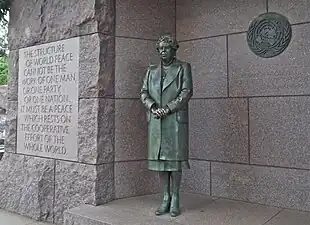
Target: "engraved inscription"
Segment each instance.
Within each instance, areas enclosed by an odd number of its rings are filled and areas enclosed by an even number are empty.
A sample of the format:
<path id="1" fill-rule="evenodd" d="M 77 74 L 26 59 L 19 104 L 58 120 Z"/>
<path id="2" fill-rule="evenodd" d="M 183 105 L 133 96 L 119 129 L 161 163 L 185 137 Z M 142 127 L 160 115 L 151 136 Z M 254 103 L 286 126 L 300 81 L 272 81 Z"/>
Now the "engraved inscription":
<path id="1" fill-rule="evenodd" d="M 66 40 L 50 43 L 22 49 L 19 50 L 19 66 L 18 107 L 17 142 L 17 152 L 30 155 L 36 155 L 46 157 L 71 160 L 77 160 L 77 134 L 78 112 L 78 89 L 79 59 L 79 38 L 74 38 Z"/>
<path id="2" fill-rule="evenodd" d="M 274 57 L 282 53 L 288 46 L 290 42 L 292 34 L 291 26 L 287 18 L 277 13 L 271 12 L 260 15 L 252 21 L 248 30 L 247 35 L 247 39 L 248 45 L 252 52 L 258 56 L 265 58 L 269 58 Z"/>

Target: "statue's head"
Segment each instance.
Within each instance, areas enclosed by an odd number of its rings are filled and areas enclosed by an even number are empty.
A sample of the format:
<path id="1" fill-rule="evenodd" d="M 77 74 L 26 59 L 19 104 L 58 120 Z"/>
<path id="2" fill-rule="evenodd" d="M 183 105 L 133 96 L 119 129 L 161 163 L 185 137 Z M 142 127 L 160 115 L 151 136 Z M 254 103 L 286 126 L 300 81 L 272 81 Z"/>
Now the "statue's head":
<path id="1" fill-rule="evenodd" d="M 165 62 L 169 62 L 172 61 L 173 58 L 175 58 L 177 50 L 179 47 L 179 45 L 175 38 L 170 35 L 164 35 L 159 38 L 156 44 L 157 51 L 159 52 L 161 60 Z"/>

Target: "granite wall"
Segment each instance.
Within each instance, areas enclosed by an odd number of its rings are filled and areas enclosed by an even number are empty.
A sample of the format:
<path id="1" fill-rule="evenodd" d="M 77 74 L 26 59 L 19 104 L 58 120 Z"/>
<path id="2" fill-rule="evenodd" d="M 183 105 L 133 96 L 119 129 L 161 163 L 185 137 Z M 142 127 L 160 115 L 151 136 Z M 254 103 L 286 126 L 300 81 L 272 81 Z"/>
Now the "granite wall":
<path id="1" fill-rule="evenodd" d="M 10 77 L 8 91 L 8 118 L 6 152 L 0 163 L 0 207 L 40 220 L 61 224 L 63 220 L 63 211 L 85 203 L 94 205 L 103 204 L 116 198 L 120 198 L 153 193 L 158 191 L 158 182 L 154 173 L 150 173 L 147 169 L 146 129 L 145 110 L 138 98 L 142 79 L 150 62 L 157 63 L 155 43 L 159 36 L 168 33 L 175 33 L 175 0 L 133 0 L 98 0 L 38 1 L 14 0 L 10 13 L 9 34 L 10 62 L 9 69 Z M 19 154 L 17 153 L 16 144 L 18 101 L 18 75 L 19 49 L 80 36 L 79 75 L 78 156 L 78 161 L 63 160 Z"/>
<path id="2" fill-rule="evenodd" d="M 8 86 L 6 85 L 0 85 L 0 114 L 6 114 L 8 101 L 7 100 L 7 92 Z"/>
<path id="3" fill-rule="evenodd" d="M 6 126 L 5 125 L 7 110 L 7 102 L 8 104 L 7 97 L 7 85 L 0 85 L 0 121 L 1 119 L 0 126 L 0 146 L 1 144 L 3 148 L 3 142 L 5 139 Z M 0 161 L 3 156 L 4 152 L 4 150 L 2 149 L 0 149 Z"/>
<path id="4" fill-rule="evenodd" d="M 10 78 L 8 88 L 8 118 L 6 151 L 0 163 L 0 207 L 40 220 L 62 224 L 64 210 L 86 203 L 95 205 L 104 203 L 113 200 L 115 195 L 114 180 L 114 131 L 115 101 L 114 96 L 115 90 L 114 86 L 115 54 L 115 2 L 111 0 L 70 0 L 62 1 L 56 0 L 52 1 L 40 0 L 14 0 L 10 11 L 9 34 L 9 70 Z M 80 36 L 79 57 L 79 82 L 78 87 L 79 91 L 78 102 L 79 106 L 78 125 L 78 160 L 72 161 L 18 154 L 16 147 L 16 139 L 18 99 L 18 75 L 19 49 L 26 47 L 66 39 Z"/>
<path id="5" fill-rule="evenodd" d="M 61 224 L 63 211 L 84 203 L 99 205 L 115 199 L 159 192 L 157 175 L 147 170 L 146 131 L 145 110 L 138 97 L 142 79 L 149 63 L 158 63 L 154 43 L 160 35 L 167 33 L 175 34 L 180 42 L 179 58 L 192 63 L 195 92 L 190 103 L 190 120 L 191 170 L 185 171 L 182 191 L 230 198 L 310 211 L 308 189 L 310 185 L 307 135 L 309 128 L 308 122 L 310 107 L 308 85 L 309 66 L 308 59 L 310 45 L 308 35 L 309 31 L 308 1 L 252 0 L 247 1 L 159 0 L 72 0 L 62 1 L 30 0 L 14 0 L 10 14 L 9 40 L 10 52 L 10 79 L 8 89 L 8 118 L 6 152 L 0 163 L 0 207 L 37 219 Z M 30 156 L 16 153 L 16 124 L 18 101 L 18 49 L 69 38 L 80 36 L 78 147 L 78 161 L 72 161 Z M 248 26 L 252 19 L 268 10 L 280 12 L 289 18 L 293 26 L 293 39 L 287 50 L 283 54 L 271 59 L 258 58 L 248 50 L 245 37 Z"/>
<path id="6" fill-rule="evenodd" d="M 115 165 L 115 192 L 116 198 L 120 198 L 153 193 L 158 191 L 159 184 L 157 174 L 148 171 L 147 166 L 147 136 L 146 111 L 139 98 L 139 94 L 143 79 L 149 64 L 159 62 L 155 44 L 160 35 L 168 33 L 175 34 L 175 0 L 116 0 L 116 29 L 115 50 L 116 54 L 115 63 Z"/>
<path id="7" fill-rule="evenodd" d="M 310 210 L 309 179 L 310 174 L 309 151 L 310 88 L 310 41 L 309 36 L 310 30 L 309 1 L 273 0 L 224 1 L 178 0 L 176 4 L 176 36 L 181 43 L 179 57 L 192 63 L 194 84 L 194 96 L 190 103 L 190 152 L 192 170 L 187 172 L 184 182 L 184 190 L 190 192 L 303 210 Z M 282 14 L 288 18 L 292 25 L 293 34 L 291 43 L 285 52 L 278 56 L 270 59 L 259 58 L 249 50 L 246 40 L 246 31 L 251 21 L 258 15 L 268 11 L 274 11 Z"/>

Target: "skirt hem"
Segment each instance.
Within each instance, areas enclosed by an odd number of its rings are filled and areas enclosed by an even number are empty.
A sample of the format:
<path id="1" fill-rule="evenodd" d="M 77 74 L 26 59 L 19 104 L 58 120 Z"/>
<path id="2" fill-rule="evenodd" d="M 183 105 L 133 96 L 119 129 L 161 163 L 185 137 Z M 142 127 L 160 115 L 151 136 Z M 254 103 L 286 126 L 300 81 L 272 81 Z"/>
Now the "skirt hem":
<path id="1" fill-rule="evenodd" d="M 190 166 L 188 160 L 178 161 L 159 160 L 148 160 L 148 169 L 154 171 L 164 172 L 167 171 L 167 172 L 174 171 L 180 171 L 183 169 L 190 169 Z"/>

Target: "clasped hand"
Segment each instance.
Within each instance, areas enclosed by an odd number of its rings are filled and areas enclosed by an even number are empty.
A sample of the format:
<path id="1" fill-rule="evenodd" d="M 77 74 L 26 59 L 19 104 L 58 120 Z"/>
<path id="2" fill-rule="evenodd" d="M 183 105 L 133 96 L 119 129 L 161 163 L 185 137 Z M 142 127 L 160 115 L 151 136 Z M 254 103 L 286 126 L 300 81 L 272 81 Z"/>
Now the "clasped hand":
<path id="1" fill-rule="evenodd" d="M 156 119 L 165 117 L 170 111 L 168 107 L 164 108 L 160 108 L 152 107 L 151 110 L 152 114 L 154 115 Z"/>

